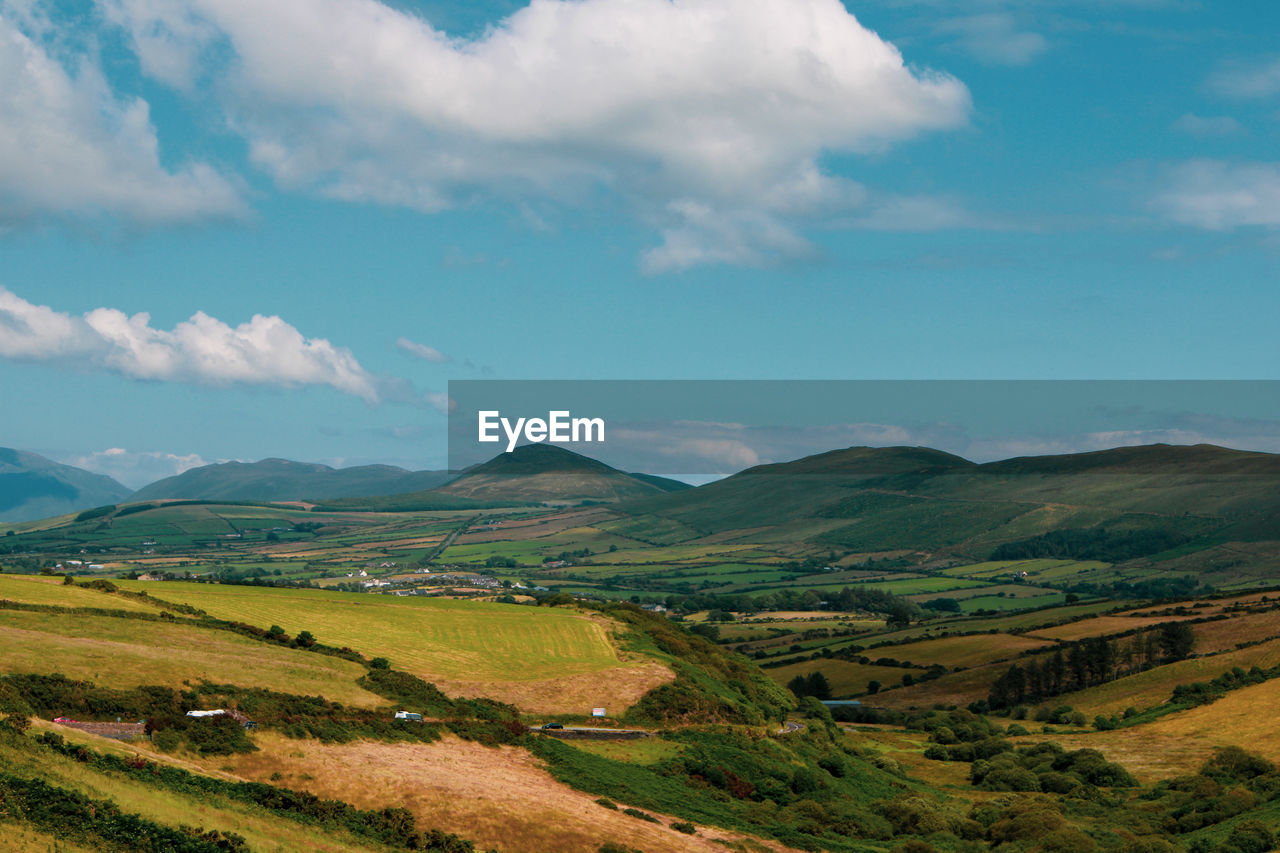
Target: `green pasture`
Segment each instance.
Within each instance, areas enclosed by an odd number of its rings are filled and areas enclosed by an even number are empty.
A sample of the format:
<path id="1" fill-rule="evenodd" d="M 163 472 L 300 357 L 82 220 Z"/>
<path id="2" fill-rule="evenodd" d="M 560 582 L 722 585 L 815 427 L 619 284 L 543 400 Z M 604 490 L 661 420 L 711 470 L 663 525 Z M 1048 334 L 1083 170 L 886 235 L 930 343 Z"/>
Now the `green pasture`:
<path id="1" fill-rule="evenodd" d="M 619 665 L 617 657 L 602 625 L 560 610 L 449 599 L 171 582 L 162 585 L 123 581 L 119 584 L 126 589 L 145 589 L 157 598 L 189 604 L 217 617 L 266 627 L 278 625 L 291 635 L 307 629 L 323 644 L 352 647 L 368 656 L 386 657 L 396 666 L 430 680 L 434 678 L 471 681 L 532 681 L 599 671 Z"/>

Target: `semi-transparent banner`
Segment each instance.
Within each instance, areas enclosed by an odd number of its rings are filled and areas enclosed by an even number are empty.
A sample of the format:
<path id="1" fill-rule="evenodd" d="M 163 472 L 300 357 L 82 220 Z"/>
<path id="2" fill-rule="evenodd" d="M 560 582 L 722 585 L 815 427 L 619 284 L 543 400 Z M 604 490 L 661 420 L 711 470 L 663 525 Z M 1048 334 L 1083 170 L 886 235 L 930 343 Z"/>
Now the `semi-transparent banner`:
<path id="1" fill-rule="evenodd" d="M 1280 381 L 1092 381 L 652 380 L 581 380 L 547 381 L 467 380 L 449 382 L 449 468 L 458 471 L 530 443 L 557 445 L 627 471 L 699 480 L 727 475 L 756 465 L 786 461 L 852 446 L 924 446 L 981 462 L 1024 456 L 1071 453 L 1147 444 L 1214 444 L 1238 449 L 1280 452 Z"/>

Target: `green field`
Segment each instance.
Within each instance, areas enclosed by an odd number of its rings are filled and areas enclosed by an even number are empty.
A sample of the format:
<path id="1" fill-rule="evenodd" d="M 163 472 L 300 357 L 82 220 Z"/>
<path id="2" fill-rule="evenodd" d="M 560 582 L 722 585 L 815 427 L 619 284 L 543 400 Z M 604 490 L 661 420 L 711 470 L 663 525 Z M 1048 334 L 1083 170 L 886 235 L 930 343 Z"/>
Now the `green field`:
<path id="1" fill-rule="evenodd" d="M 121 688 L 155 684 L 181 689 L 185 682 L 199 681 L 262 688 L 303 695 L 318 695 L 350 705 L 379 706 L 386 701 L 355 684 L 366 668 L 347 660 L 274 645 L 185 622 L 158 622 L 98 616 L 9 611 L 0 618 L 0 670 L 5 674 L 27 673 L 48 674 L 62 673 L 68 677 Z M 110 601 L 119 599 L 92 593 Z"/>
<path id="2" fill-rule="evenodd" d="M 783 686 L 798 675 L 805 676 L 820 670 L 830 683 L 833 696 L 841 697 L 865 694 L 870 681 L 877 681 L 885 687 L 900 683 L 904 675 L 909 674 L 916 678 L 921 674 L 919 670 L 870 664 L 866 665 L 835 659 L 821 659 L 800 662 L 766 670 L 770 677 Z"/>
<path id="3" fill-rule="evenodd" d="M 292 634 L 308 629 L 322 644 L 351 647 L 369 656 L 387 657 L 394 666 L 427 678 L 479 681 L 518 681 L 548 679 L 599 671 L 620 665 L 604 629 L 596 622 L 551 609 L 444 599 L 168 582 L 162 585 L 120 581 L 125 589 L 145 589 L 157 598 L 193 605 L 218 618 L 241 621 L 267 628 L 276 623 Z"/>
<path id="4" fill-rule="evenodd" d="M 0 598 L 23 603 L 72 607 L 89 607 L 157 613 L 156 609 L 147 604 L 116 596 L 107 596 L 97 591 L 64 585 L 61 578 L 49 577 L 0 574 Z"/>

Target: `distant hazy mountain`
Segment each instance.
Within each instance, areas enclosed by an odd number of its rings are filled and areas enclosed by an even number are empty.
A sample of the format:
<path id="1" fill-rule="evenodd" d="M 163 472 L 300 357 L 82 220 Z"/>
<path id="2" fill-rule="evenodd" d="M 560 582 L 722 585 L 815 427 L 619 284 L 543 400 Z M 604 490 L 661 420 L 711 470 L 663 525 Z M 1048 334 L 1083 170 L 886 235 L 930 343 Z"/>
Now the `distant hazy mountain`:
<path id="1" fill-rule="evenodd" d="M 175 499 L 266 501 L 320 500 L 387 495 L 431 489 L 448 482 L 454 476 L 445 471 L 410 471 L 395 466 L 373 465 L 336 469 L 326 465 L 273 458 L 251 463 L 231 462 L 202 466 L 148 485 L 130 496 L 131 501 Z"/>
<path id="2" fill-rule="evenodd" d="M 591 500 L 609 501 L 666 494 L 690 487 L 686 484 L 656 476 L 628 474 L 596 460 L 550 444 L 528 444 L 465 470 L 452 482 L 434 490 L 434 494 L 444 494 L 489 502 L 507 500 L 526 502 L 545 502 Z"/>
<path id="3" fill-rule="evenodd" d="M 130 490 L 112 478 L 74 467 L 57 463 L 36 454 L 0 447 L 0 521 L 29 521 L 55 516 L 121 501 L 129 495 Z"/>

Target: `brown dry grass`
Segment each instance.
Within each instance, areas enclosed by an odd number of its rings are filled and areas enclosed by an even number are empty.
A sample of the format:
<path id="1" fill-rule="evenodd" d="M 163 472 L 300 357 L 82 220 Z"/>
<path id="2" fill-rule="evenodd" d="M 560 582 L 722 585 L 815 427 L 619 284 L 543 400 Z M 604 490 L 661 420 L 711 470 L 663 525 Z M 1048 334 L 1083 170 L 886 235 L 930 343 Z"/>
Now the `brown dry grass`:
<path id="1" fill-rule="evenodd" d="M 884 657 L 925 665 L 938 664 L 951 668 L 955 667 L 968 668 L 992 662 L 1011 659 L 1026 650 L 1046 648 L 1053 644 L 1048 641 L 1031 637 L 1006 634 L 986 635 L 980 634 L 932 639 L 894 646 L 878 647 L 864 653 L 873 659 Z"/>
<path id="2" fill-rule="evenodd" d="M 1186 616 L 1138 616 L 1118 615 L 1102 616 L 1029 632 L 1027 636 L 1042 637 L 1066 641 L 1073 641 L 1096 636 L 1108 635 L 1169 622 L 1200 618 L 1201 614 L 1193 613 Z"/>
<path id="3" fill-rule="evenodd" d="M 1193 629 L 1196 637 L 1195 652 L 1200 653 L 1210 653 L 1233 649 L 1239 643 L 1256 640 L 1280 634 L 1280 611 L 1271 611 L 1262 613 L 1237 615 L 1226 620 L 1195 625 Z"/>
<path id="4" fill-rule="evenodd" d="M 1216 702 L 1165 717 L 1139 727 L 1081 735 L 1036 735 L 1018 740 L 1053 740 L 1070 749 L 1094 748 L 1103 752 L 1109 760 L 1118 761 L 1144 782 L 1196 772 L 1216 747 L 1235 745 L 1274 761 L 1280 761 L 1280 717 L 1274 711 L 1280 701 L 1280 680 L 1273 680 L 1232 692 Z"/>
<path id="5" fill-rule="evenodd" d="M 651 662 L 637 665 L 622 666 L 597 672 L 538 681 L 472 681 L 436 679 L 435 684 L 448 695 L 471 698 L 485 697 L 513 704 L 525 712 L 534 713 L 575 714 L 589 715 L 593 707 L 604 707 L 617 715 L 634 704 L 648 691 L 674 680 L 674 673 L 661 664 Z"/>
<path id="6" fill-rule="evenodd" d="M 686 836 L 666 826 L 675 818 L 660 815 L 663 825 L 648 823 L 595 804 L 594 797 L 556 781 L 529 752 L 511 747 L 487 747 L 450 737 L 434 744 L 390 744 L 369 742 L 335 745 L 293 741 L 272 733 L 257 736 L 261 752 L 217 761 L 244 778 L 265 782 L 278 773 L 277 783 L 324 797 L 338 798 L 365 809 L 402 806 L 413 812 L 423 827 L 437 827 L 474 840 L 479 847 L 510 851 L 545 851 L 559 853 L 593 853 L 609 839 L 651 851 L 724 851 L 712 838 L 736 839 L 734 834 L 700 826 L 700 836 Z"/>

